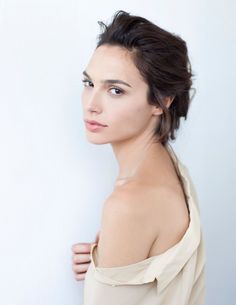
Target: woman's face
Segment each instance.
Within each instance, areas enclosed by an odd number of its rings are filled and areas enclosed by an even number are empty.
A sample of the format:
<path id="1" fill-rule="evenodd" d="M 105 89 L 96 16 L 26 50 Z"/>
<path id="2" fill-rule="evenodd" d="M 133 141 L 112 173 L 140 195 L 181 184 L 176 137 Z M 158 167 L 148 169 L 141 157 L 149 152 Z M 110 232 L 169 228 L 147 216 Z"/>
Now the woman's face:
<path id="1" fill-rule="evenodd" d="M 93 143 L 100 144 L 121 142 L 141 134 L 149 129 L 153 131 L 158 116 L 153 116 L 153 109 L 156 107 L 148 104 L 147 99 L 148 86 L 142 78 L 138 70 L 135 66 L 131 58 L 129 51 L 118 46 L 102 45 L 95 50 L 84 72 L 84 86 L 82 94 L 82 99 L 84 119 L 97 121 L 107 126 L 96 130 L 92 130 L 86 126 L 86 134 L 89 141 Z M 107 80 L 115 80 L 113 83 Z M 120 84 L 118 81 L 126 82 Z"/>

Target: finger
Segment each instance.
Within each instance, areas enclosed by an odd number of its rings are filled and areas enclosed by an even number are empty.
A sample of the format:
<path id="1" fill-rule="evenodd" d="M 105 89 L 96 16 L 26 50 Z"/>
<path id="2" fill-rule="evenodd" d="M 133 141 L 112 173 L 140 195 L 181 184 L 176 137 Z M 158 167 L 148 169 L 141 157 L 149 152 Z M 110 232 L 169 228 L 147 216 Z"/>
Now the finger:
<path id="1" fill-rule="evenodd" d="M 89 253 L 90 251 L 91 243 L 80 243 L 72 245 L 71 250 L 75 253 Z"/>
<path id="2" fill-rule="evenodd" d="M 86 263 L 91 261 L 91 259 L 90 254 L 74 254 L 72 257 L 73 262 L 78 264 L 79 263 Z"/>
<path id="3" fill-rule="evenodd" d="M 90 264 L 89 263 L 87 264 L 73 264 L 72 266 L 72 270 L 76 273 L 80 273 L 87 272 L 88 268 Z"/>
<path id="4" fill-rule="evenodd" d="M 81 281 L 85 279 L 86 272 L 84 273 L 75 274 L 75 278 L 77 281 Z"/>

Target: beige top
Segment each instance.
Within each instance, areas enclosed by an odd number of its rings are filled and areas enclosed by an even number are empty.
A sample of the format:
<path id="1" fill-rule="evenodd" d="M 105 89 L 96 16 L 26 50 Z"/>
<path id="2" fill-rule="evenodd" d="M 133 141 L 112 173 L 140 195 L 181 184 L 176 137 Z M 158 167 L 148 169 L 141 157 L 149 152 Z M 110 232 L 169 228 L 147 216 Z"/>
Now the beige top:
<path id="1" fill-rule="evenodd" d="M 202 234 L 197 194 L 187 168 L 172 151 L 168 149 L 182 177 L 189 207 L 190 215 L 190 221 L 189 226 L 181 240 L 176 244 L 161 254 L 153 256 L 133 264 L 119 267 L 97 267 L 96 253 L 97 243 L 92 244 L 90 253 L 91 261 L 84 280 L 84 305 L 203 305 L 205 297 L 205 263 L 206 259 L 204 242 Z"/>

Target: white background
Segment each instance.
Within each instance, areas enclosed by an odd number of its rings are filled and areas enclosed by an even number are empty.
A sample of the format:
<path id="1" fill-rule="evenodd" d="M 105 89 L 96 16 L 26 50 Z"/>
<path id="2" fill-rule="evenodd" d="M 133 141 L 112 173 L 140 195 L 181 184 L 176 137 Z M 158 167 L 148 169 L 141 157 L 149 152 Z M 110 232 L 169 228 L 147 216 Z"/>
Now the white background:
<path id="1" fill-rule="evenodd" d="M 98 20 L 108 21 L 118 8 L 147 18 L 169 31 L 180 35 L 187 43 L 193 70 L 196 74 L 194 86 L 197 91 L 191 106 L 187 122 L 183 121 L 176 141 L 172 145 L 184 164 L 188 166 L 198 193 L 207 253 L 207 305 L 235 304 L 236 300 L 235 293 L 236 254 L 235 243 L 235 203 L 236 167 L 235 152 L 235 113 L 236 109 L 235 86 L 236 23 L 235 18 L 236 2 L 232 0 L 166 1 L 108 1 L 42 0 L 26 1 L 0 0 L 0 283 L 0 305 L 82 305 L 84 283 L 75 281 L 71 267 L 71 245 L 78 242 L 93 242 L 99 228 L 101 208 L 104 200 L 111 190 L 118 169 L 110 145 L 93 145 L 86 140 L 81 107 L 82 72 L 94 50 L 99 29 Z"/>

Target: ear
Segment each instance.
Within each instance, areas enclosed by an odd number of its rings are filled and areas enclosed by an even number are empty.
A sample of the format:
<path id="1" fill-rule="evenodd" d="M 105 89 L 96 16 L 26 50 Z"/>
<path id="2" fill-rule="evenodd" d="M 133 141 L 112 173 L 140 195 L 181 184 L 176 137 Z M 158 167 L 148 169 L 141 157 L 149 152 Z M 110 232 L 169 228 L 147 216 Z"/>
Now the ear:
<path id="1" fill-rule="evenodd" d="M 169 108 L 175 97 L 176 96 L 167 96 L 169 97 L 165 97 L 163 100 L 163 101 L 167 108 Z M 154 106 L 153 109 L 153 114 L 155 115 L 159 115 L 163 113 L 163 111 L 161 107 L 159 106 Z"/>

